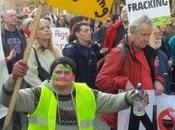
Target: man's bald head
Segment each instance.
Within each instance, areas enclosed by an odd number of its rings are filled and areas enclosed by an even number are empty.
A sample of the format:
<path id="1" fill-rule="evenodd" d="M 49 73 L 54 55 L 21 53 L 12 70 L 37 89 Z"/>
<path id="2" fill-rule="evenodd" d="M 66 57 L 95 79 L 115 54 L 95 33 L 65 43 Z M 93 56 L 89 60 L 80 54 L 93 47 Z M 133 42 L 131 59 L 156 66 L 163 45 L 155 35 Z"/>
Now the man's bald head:
<path id="1" fill-rule="evenodd" d="M 4 20 L 5 25 L 11 28 L 12 27 L 16 27 L 17 23 L 17 14 L 15 10 L 7 10 L 4 14 L 3 18 Z"/>
<path id="2" fill-rule="evenodd" d="M 9 15 L 15 14 L 16 16 L 16 11 L 14 10 L 6 10 L 4 14 L 4 18 L 7 17 L 11 16 Z"/>

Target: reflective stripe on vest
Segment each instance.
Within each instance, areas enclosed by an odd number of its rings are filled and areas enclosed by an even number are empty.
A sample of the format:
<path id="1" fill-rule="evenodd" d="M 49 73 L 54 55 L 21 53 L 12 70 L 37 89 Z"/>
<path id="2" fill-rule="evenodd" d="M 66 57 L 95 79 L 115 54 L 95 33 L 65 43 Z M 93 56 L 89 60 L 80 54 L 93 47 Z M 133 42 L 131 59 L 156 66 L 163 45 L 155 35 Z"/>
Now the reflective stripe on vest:
<path id="1" fill-rule="evenodd" d="M 79 129 L 82 130 L 91 130 L 95 129 L 93 127 L 93 122 L 95 118 L 96 104 L 94 93 L 92 91 L 85 83 L 74 83 L 74 85 L 76 89 L 76 105 L 78 121 Z M 83 126 L 87 126 L 86 128 Z M 85 122 L 87 123 L 82 123 Z"/>
<path id="2" fill-rule="evenodd" d="M 28 130 L 56 130 L 56 119 L 57 109 L 58 103 L 55 97 L 53 92 L 48 87 L 44 86 L 42 86 L 39 103 L 35 111 L 30 115 L 29 116 L 29 123 Z M 82 83 L 74 83 L 73 86 L 75 87 L 76 95 L 76 99 L 75 97 L 76 103 L 76 107 L 77 115 L 79 130 L 94 130 L 93 123 L 93 122 L 95 118 L 96 104 L 95 97 L 93 92 L 86 84 Z"/>
<path id="3" fill-rule="evenodd" d="M 28 130 L 55 130 L 56 126 L 56 121 L 57 105 L 57 101 L 54 94 L 48 87 L 44 86 L 43 86 L 41 90 L 40 98 L 39 101 L 38 105 L 35 111 L 30 115 L 29 116 L 29 121 Z"/>
<path id="4" fill-rule="evenodd" d="M 31 117 L 27 120 L 31 123 L 36 124 L 43 125 L 47 126 L 48 119 L 46 119 L 41 117 L 37 118 L 39 117 Z"/>
<path id="5" fill-rule="evenodd" d="M 80 122 L 80 125 L 82 129 L 83 129 L 93 126 L 93 121 L 92 120 L 90 121 Z"/>

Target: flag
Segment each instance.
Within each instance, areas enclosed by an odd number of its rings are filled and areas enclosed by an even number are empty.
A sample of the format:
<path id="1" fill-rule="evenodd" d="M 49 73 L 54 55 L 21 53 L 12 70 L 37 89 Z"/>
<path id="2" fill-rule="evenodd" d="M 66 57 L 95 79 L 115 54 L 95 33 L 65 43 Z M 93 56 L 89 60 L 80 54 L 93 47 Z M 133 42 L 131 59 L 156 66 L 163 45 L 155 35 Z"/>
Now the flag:
<path id="1" fill-rule="evenodd" d="M 111 8 L 113 0 L 45 0 L 45 1 L 48 5 L 56 7 L 61 9 L 66 10 L 72 13 L 74 13 L 87 17 L 92 18 L 101 21 L 107 20 L 106 19 L 109 15 Z"/>

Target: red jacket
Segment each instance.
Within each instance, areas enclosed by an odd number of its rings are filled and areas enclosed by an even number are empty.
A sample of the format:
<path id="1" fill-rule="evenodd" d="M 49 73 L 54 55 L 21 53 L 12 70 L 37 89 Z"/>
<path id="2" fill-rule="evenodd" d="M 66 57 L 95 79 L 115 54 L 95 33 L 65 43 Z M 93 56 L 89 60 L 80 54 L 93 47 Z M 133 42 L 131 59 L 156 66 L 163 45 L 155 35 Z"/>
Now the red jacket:
<path id="1" fill-rule="evenodd" d="M 114 42 L 116 35 L 116 31 L 117 33 L 116 29 L 117 31 L 119 27 L 122 26 L 123 26 L 122 21 L 119 20 L 117 21 L 110 27 L 106 33 L 106 34 L 103 47 L 106 48 L 108 48 L 108 52 L 110 52 L 113 47 Z"/>
<path id="2" fill-rule="evenodd" d="M 105 92 L 111 93 L 115 93 L 119 90 L 117 89 L 121 89 L 125 90 L 125 85 L 128 79 L 135 87 L 137 83 L 140 82 L 145 90 L 149 90 L 154 88 L 153 86 L 153 82 L 151 78 L 151 72 L 147 61 L 143 51 L 142 50 L 135 52 L 135 59 L 134 59 L 129 51 L 125 51 L 125 57 L 123 56 L 122 55 L 121 49 L 117 48 L 115 48 L 111 50 L 111 51 L 107 56 L 105 60 L 105 62 L 102 68 L 97 76 L 96 80 L 96 84 L 97 88 Z M 107 116 L 103 117 L 103 121 L 104 119 L 112 128 L 116 128 L 116 126 L 117 118 L 116 113 L 109 116 Z M 163 79 L 159 75 L 155 75 L 155 80 L 159 80 L 162 84 L 163 83 Z"/>

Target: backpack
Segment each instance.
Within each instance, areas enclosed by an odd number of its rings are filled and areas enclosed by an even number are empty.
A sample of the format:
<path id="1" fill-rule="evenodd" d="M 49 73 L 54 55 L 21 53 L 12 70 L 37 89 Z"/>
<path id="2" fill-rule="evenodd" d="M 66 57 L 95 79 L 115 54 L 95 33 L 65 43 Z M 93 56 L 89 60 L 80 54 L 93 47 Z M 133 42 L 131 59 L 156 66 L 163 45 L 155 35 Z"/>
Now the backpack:
<path id="1" fill-rule="evenodd" d="M 126 34 L 125 36 L 122 43 L 117 45 L 117 48 L 119 48 L 121 52 L 122 56 L 121 54 L 122 58 L 120 59 L 124 60 L 122 62 L 123 65 L 125 63 L 126 53 L 126 52 L 130 50 L 128 49 L 129 47 L 127 43 L 128 43 L 128 37 Z M 97 63 L 97 67 L 98 73 L 100 71 L 103 66 L 104 62 L 105 62 L 106 56 L 104 56 L 104 57 L 100 59 Z"/>

